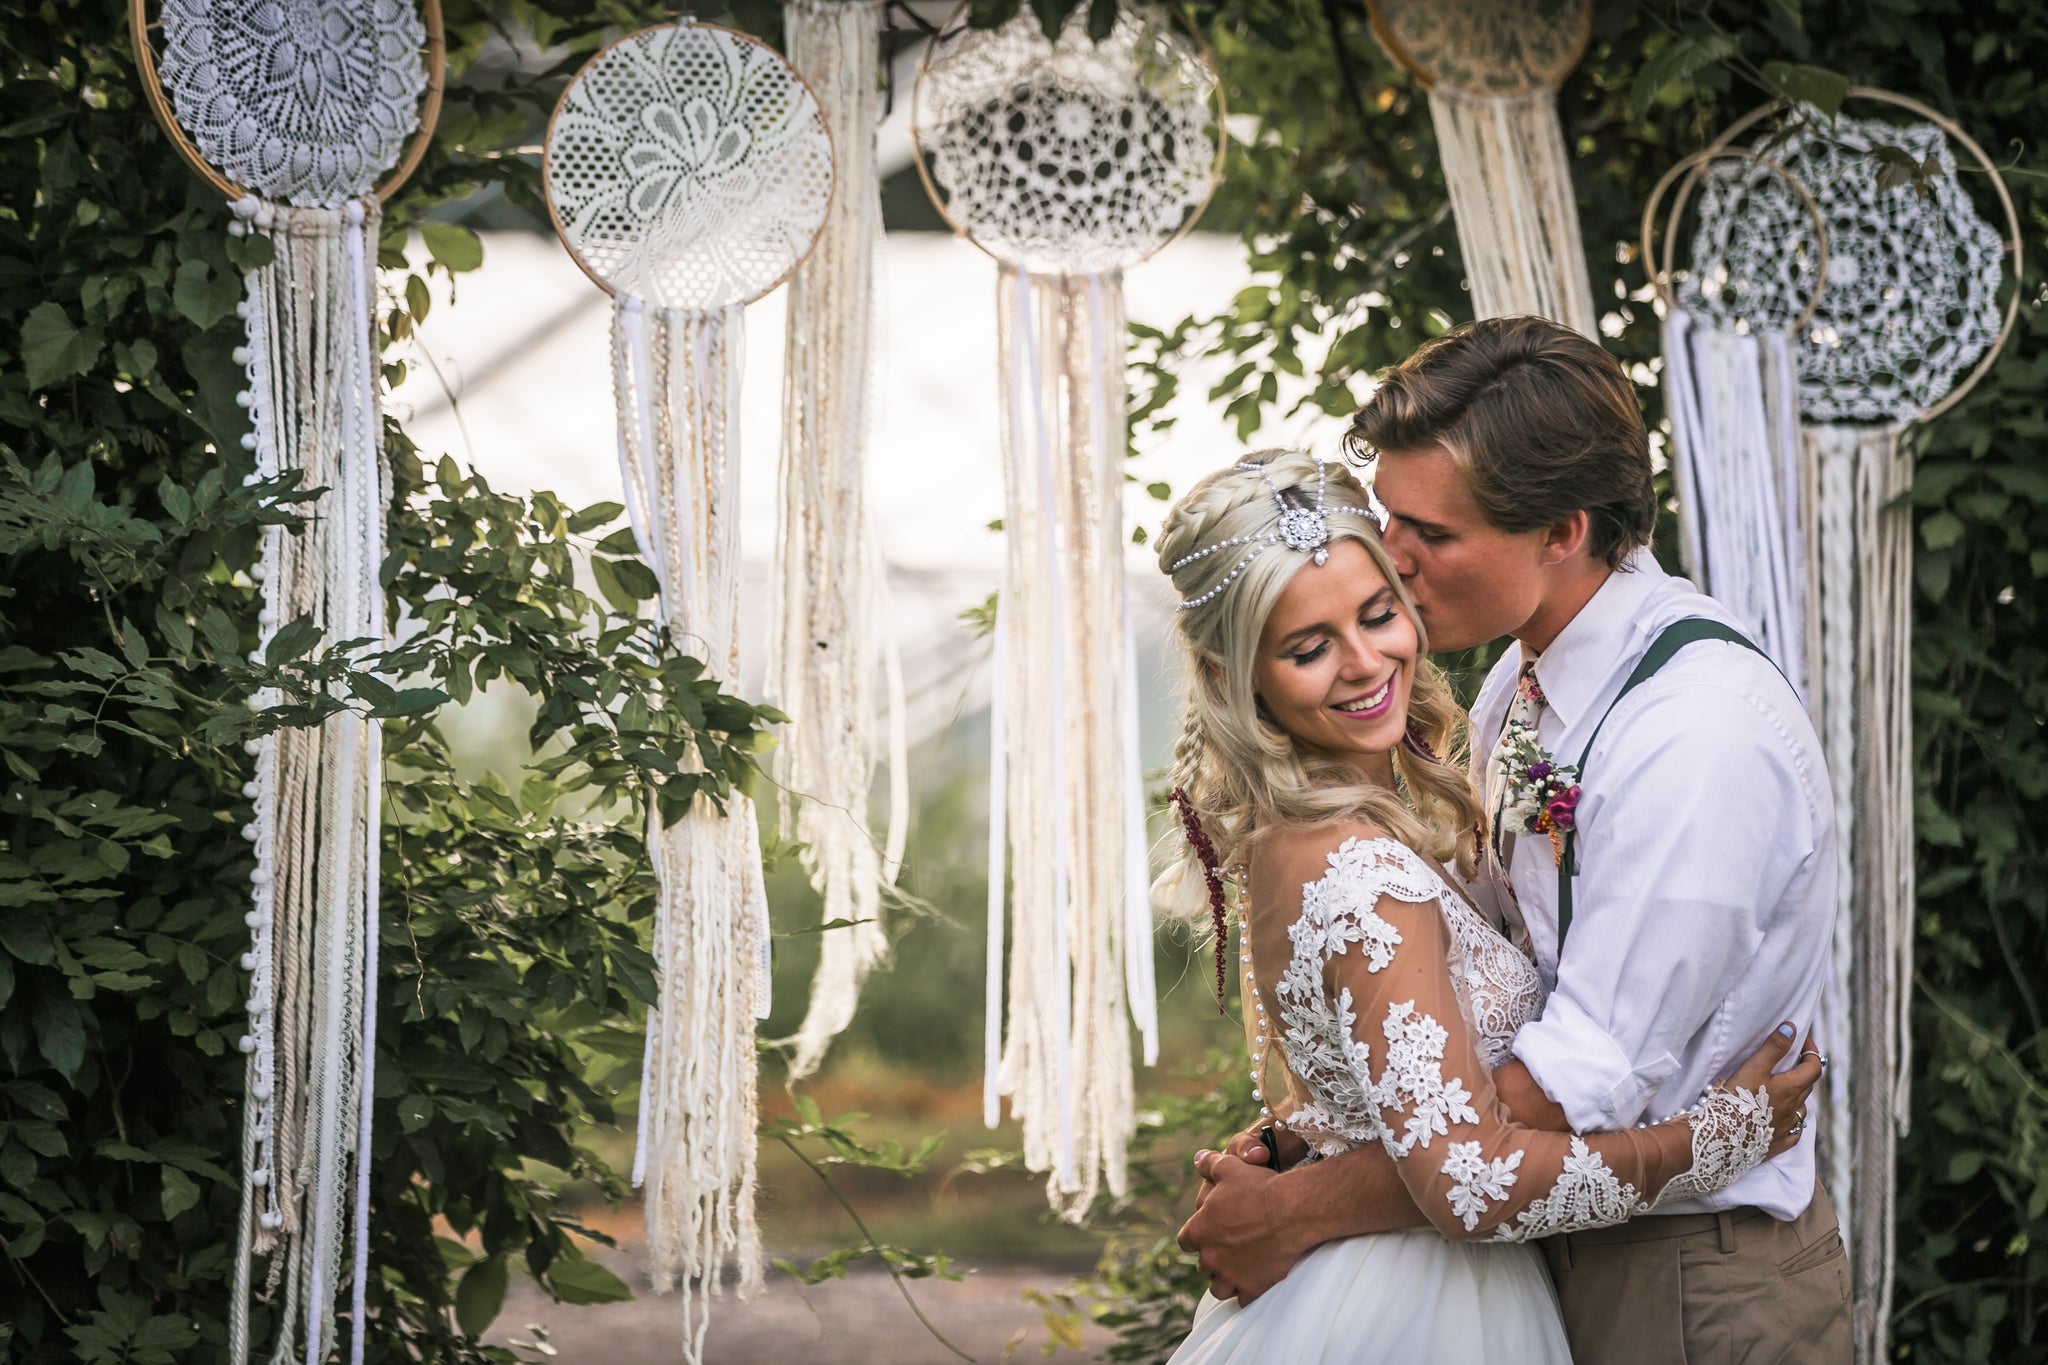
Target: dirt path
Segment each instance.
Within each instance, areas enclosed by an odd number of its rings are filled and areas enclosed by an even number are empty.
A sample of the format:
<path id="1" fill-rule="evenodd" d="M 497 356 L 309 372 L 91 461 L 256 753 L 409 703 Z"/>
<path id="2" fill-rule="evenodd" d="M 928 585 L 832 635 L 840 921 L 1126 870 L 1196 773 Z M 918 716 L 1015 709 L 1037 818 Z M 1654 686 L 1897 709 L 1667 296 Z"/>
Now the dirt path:
<path id="1" fill-rule="evenodd" d="M 771 1273 L 768 1294 L 744 1304 L 728 1297 L 713 1302 L 705 1358 L 708 1365 L 945 1365 L 959 1361 L 921 1327 L 885 1272 L 856 1268 L 844 1279 L 802 1289 L 786 1276 Z M 617 1252 L 603 1258 L 640 1296 L 630 1303 L 576 1307 L 555 1304 L 529 1280 L 516 1279 L 489 1341 L 531 1343 L 538 1323 L 563 1365 L 671 1365 L 680 1359 L 681 1308 L 675 1297 L 654 1297 L 632 1256 Z M 930 1280 L 910 1282 L 911 1294 L 936 1327 L 977 1362 L 1036 1361 L 1047 1338 L 1041 1308 L 1022 1299 L 1026 1290 L 1057 1291 L 1072 1278 L 1065 1267 L 985 1266 L 957 1283 Z M 1107 1331 L 1087 1330 L 1088 1352 L 1063 1351 L 1055 1360 L 1093 1360 L 1111 1339 Z"/>

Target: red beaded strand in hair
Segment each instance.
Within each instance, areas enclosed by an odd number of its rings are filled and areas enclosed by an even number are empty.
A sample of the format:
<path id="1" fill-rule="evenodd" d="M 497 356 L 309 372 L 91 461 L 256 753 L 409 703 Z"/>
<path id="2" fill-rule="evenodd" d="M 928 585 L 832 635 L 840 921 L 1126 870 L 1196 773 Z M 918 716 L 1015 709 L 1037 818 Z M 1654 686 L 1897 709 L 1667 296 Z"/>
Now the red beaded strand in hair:
<path id="1" fill-rule="evenodd" d="M 1227 937 L 1226 902 L 1222 870 L 1212 843 L 1204 831 L 1185 788 L 1175 787 L 1169 798 L 1179 811 L 1186 836 L 1203 868 L 1215 932 L 1216 988 L 1220 1013 L 1225 1013 L 1225 992 Z"/>

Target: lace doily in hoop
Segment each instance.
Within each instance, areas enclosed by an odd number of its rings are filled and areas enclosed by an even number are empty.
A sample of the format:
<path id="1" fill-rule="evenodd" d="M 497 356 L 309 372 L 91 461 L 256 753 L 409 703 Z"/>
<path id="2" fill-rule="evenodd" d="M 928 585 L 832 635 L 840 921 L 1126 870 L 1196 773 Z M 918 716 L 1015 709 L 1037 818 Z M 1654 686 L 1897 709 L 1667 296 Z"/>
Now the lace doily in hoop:
<path id="1" fill-rule="evenodd" d="M 633 33 L 601 51 L 570 81 L 551 121 L 544 153 L 545 192 L 560 235 L 585 270 L 607 289 L 667 308 L 706 311 L 756 300 L 782 282 L 807 255 L 823 226 L 834 184 L 832 143 L 815 97 L 790 66 L 766 45 L 731 30 L 687 21 Z"/>
<path id="2" fill-rule="evenodd" d="M 158 69 L 178 120 L 205 159 L 226 176 L 270 200 L 329 208 L 366 194 L 400 159 L 406 138 L 417 128 L 428 75 L 421 54 L 427 33 L 412 0 L 166 0 L 162 12 L 166 49 Z"/>
<path id="3" fill-rule="evenodd" d="M 1690 266 L 1674 269 L 1670 262 L 1672 241 L 1667 240 L 1665 265 L 1677 300 L 1686 308 L 1737 334 L 1802 328 L 1817 308 L 1827 241 L 1814 230 L 1821 220 L 1819 207 L 1779 163 L 1733 148 L 1690 156 L 1667 172 L 1645 212 L 1644 261 L 1654 284 L 1663 278 L 1647 243 L 1662 191 L 1687 169 L 1707 187 L 1692 246 L 1697 256 Z M 1746 240 L 1760 231 L 1773 231 L 1794 214 L 1807 230 L 1797 237 L 1756 244 Z M 1737 254 L 1749 261 L 1753 275 L 1732 271 L 1729 259 Z M 1685 190 L 1672 210 L 1674 222 L 1684 206 Z"/>
<path id="4" fill-rule="evenodd" d="M 2001 328 L 1996 296 L 2003 272 L 2003 242 L 1958 184 L 1955 161 L 1944 130 L 1930 123 L 1895 124 L 1839 116 L 1832 125 L 1811 114 L 1771 152 L 1811 191 L 1827 223 L 1829 255 L 1824 288 L 1811 322 L 1798 339 L 1801 410 L 1810 421 L 1911 420 L 1937 403 L 1992 343 Z M 1718 321 L 1784 326 L 1795 320 L 1811 296 L 1815 242 L 1807 211 L 1783 180 L 1738 168 L 1718 169 L 1704 177 L 1690 276 L 1677 285 L 1680 304 Z M 1869 150 L 1879 141 L 1900 148 L 1918 162 L 1932 156 L 1939 171 L 1924 182 L 1886 190 L 1878 185 L 1880 164 Z"/>
<path id="5" fill-rule="evenodd" d="M 1447 87 L 1474 96 L 1513 97 L 1558 87 L 1578 64 L 1591 37 L 1592 0 L 1554 0 L 1533 5 L 1526 0 L 1368 0 L 1374 32 L 1392 55 L 1427 85 Z"/>
<path id="6" fill-rule="evenodd" d="M 920 150 L 929 160 L 928 189 L 958 229 L 997 259 L 1041 273 L 1099 272 L 1132 266 L 1162 248 L 1200 211 L 1213 189 L 1221 143 L 1217 77 L 1199 48 L 1154 10 L 1120 8 L 1112 33 L 1098 45 L 1088 37 L 1085 5 L 1072 14 L 1056 44 L 1048 42 L 1030 9 L 996 30 L 968 29 L 957 19 L 934 42 L 917 83 L 913 126 Z"/>

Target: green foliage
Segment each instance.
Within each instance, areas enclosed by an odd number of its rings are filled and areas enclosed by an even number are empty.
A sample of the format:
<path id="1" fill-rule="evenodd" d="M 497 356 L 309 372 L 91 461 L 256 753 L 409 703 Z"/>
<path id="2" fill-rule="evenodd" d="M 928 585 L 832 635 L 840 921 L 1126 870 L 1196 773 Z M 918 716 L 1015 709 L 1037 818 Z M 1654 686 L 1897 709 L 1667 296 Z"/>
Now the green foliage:
<path id="1" fill-rule="evenodd" d="M 0 1361 L 211 1361 L 223 1358 L 239 1192 L 246 887 L 249 759 L 238 741 L 351 707 L 386 720 L 386 803 L 372 1263 L 373 1360 L 511 1360 L 479 1342 L 516 1267 L 566 1303 L 630 1297 L 582 1248 L 603 1238 L 580 1227 L 563 1194 L 572 1180 L 617 1199 L 624 1184 L 577 1136 L 615 1119 L 639 1060 L 638 1020 L 653 989 L 643 811 L 673 818 L 699 793 L 717 801 L 750 782 L 769 712 L 732 698 L 642 616 L 651 582 L 612 503 L 574 513 L 546 494 L 507 498 L 443 459 L 429 471 L 396 428 L 388 433 L 396 484 L 384 571 L 397 646 L 379 656 L 288 622 L 254 661 L 257 600 L 248 572 L 264 525 L 295 525 L 308 497 L 291 476 L 247 486 L 234 305 L 268 241 L 227 237 L 224 207 L 177 163 L 138 95 L 121 5 L 63 1 L 10 17 L 0 82 L 0 760 L 0 1302 Z M 391 207 L 381 258 L 390 266 L 428 205 L 494 182 L 530 197 L 536 168 L 511 150 L 532 140 L 566 70 L 458 85 L 423 173 Z M 492 774 L 462 778 L 435 721 L 439 708 L 494 683 L 534 696 L 533 762 L 514 791 Z M 627 10 L 516 4 L 517 18 L 573 51 L 588 51 Z M 474 270 L 481 247 L 465 227 L 425 224 L 430 272 Z M 417 274 L 399 280 L 379 323 L 385 342 L 403 340 L 430 300 Z M 460 2 L 448 7 L 451 47 L 460 63 L 477 55 L 500 16 Z M 280 689 L 284 704 L 253 716 L 245 701 L 261 685 Z M 596 564 L 598 595 L 577 587 L 575 564 Z M 276 1326 L 260 1306 L 257 1341 Z"/>

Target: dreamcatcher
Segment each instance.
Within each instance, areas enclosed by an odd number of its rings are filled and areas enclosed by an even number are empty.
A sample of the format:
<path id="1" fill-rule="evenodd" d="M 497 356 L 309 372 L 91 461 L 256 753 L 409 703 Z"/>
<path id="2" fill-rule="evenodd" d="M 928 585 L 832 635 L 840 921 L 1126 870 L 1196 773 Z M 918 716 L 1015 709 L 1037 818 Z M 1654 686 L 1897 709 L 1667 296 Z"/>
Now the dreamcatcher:
<path id="1" fill-rule="evenodd" d="M 809 1008 L 795 1039 L 789 1071 L 799 1078 L 815 1070 L 832 1038 L 851 1021 L 861 981 L 888 950 L 881 922 L 881 894 L 900 866 L 908 803 L 899 658 L 879 627 L 886 585 L 863 494 L 874 330 L 874 267 L 881 225 L 880 180 L 876 165 L 878 8 L 871 0 L 794 0 L 784 8 L 789 61 L 816 95 L 835 146 L 837 187 L 818 245 L 791 278 L 785 367 L 781 521 L 776 570 L 778 606 L 768 672 L 770 698 L 792 721 L 776 755 L 781 784 L 799 800 L 792 822 L 788 800 L 783 805 L 785 834 L 793 832 L 822 902 L 823 933 Z M 878 850 L 866 816 L 875 763 L 873 680 L 880 655 L 889 685 L 890 817 L 887 847 Z"/>
<path id="2" fill-rule="evenodd" d="M 544 186 L 558 233 L 581 267 L 614 298 L 612 353 L 622 479 L 634 534 L 658 582 L 659 613 L 674 639 L 690 641 L 717 677 L 737 677 L 740 589 L 738 403 L 743 306 L 785 280 L 815 244 L 833 191 L 833 147 L 816 100 L 783 59 L 753 38 L 687 20 L 630 34 L 598 52 L 568 84 L 547 129 Z M 727 1257 L 737 1260 L 742 1298 L 759 1289 L 762 1271 L 754 1212 L 757 1020 L 769 1012 L 769 937 L 758 830 L 752 801 L 735 791 L 723 815 L 703 796 L 670 828 L 649 808 L 648 843 L 660 889 L 654 932 L 659 1004 L 649 1012 L 633 1180 L 644 1188 L 651 1276 L 658 1292 L 683 1285 L 686 1353 L 700 1358 L 706 1324 L 698 1295 L 720 1293 L 719 1272 Z"/>
<path id="3" fill-rule="evenodd" d="M 1140 1032 L 1146 1062 L 1155 1060 L 1157 1035 L 1134 639 L 1124 585 L 1122 496 L 1127 404 L 1121 274 L 1183 232 L 1210 196 L 1222 149 L 1220 90 L 1213 69 L 1198 48 L 1153 10 L 1122 8 L 1103 42 L 1089 39 L 1085 6 L 1051 43 L 1029 11 L 995 30 L 967 29 L 962 10 L 933 41 L 918 82 L 912 123 L 929 192 L 956 229 L 998 260 L 1008 561 L 995 624 L 995 679 L 992 706 L 986 1121 L 996 1124 L 1003 1093 L 1022 1122 L 1027 1165 L 1048 1172 L 1052 1202 L 1078 1217 L 1103 1182 L 1117 1195 L 1125 1189 L 1124 1149 L 1134 1124 L 1126 1005 Z M 1003 1028 L 1006 854 L 1012 895 L 1007 1035 Z"/>
<path id="4" fill-rule="evenodd" d="M 1826 227 L 1808 190 L 1779 163 L 1740 148 L 1696 153 L 1673 166 L 1655 186 L 1643 214 L 1642 258 L 1664 305 L 1664 391 L 1673 433 L 1671 460 L 1677 490 L 1682 558 L 1698 586 L 1731 609 L 1799 693 L 1807 696 L 1807 599 L 1804 507 L 1811 497 L 1802 480 L 1794 341 L 1818 308 L 1828 260 Z M 1801 217 L 1812 230 L 1798 242 L 1778 245 L 1769 282 L 1673 269 L 1675 234 L 1668 234 L 1661 270 L 1650 253 L 1651 229 L 1664 194 L 1682 175 L 1688 178 L 1672 210 L 1675 222 L 1701 175 L 1713 182 L 1713 215 L 1700 218 L 1697 240 L 1718 269 L 1731 242 L 1755 230 L 1755 224 Z M 1754 291 L 1766 284 L 1779 306 L 1807 300 L 1796 318 L 1758 312 Z M 1675 278 L 1685 304 L 1671 290 Z"/>
<path id="5" fill-rule="evenodd" d="M 1556 107 L 1557 89 L 1584 53 L 1591 34 L 1592 0 L 1533 5 L 1524 0 L 1367 0 L 1374 32 L 1391 56 L 1427 87 L 1443 170 L 1477 318 L 1537 314 L 1597 338 L 1597 326 L 1565 145 Z"/>
<path id="6" fill-rule="evenodd" d="M 329 640 L 380 643 L 385 628 L 379 573 L 390 488 L 381 450 L 382 418 L 373 308 L 381 203 L 417 165 L 439 105 L 442 48 L 438 6 L 427 0 L 424 17 L 408 0 L 284 0 L 264 7 L 202 0 L 165 0 L 158 59 L 142 0 L 133 0 L 130 31 L 147 98 L 178 153 L 228 201 L 242 260 L 268 259 L 245 271 L 245 344 L 234 352 L 250 379 L 237 401 L 250 412 L 251 483 L 300 470 L 303 486 L 325 488 L 297 534 L 267 526 L 254 576 L 261 593 L 257 663 L 281 624 L 308 617 Z M 380 734 L 378 722 L 345 709 L 319 725 L 252 739 L 254 819 L 242 831 L 254 846 L 249 975 L 243 1198 L 230 1315 L 229 1359 L 247 1360 L 256 1260 L 267 1261 L 264 1297 L 283 1295 L 272 1358 L 323 1360 L 333 1347 L 344 1247 L 352 1248 L 352 1359 L 363 1360 L 368 1264 L 369 1168 L 377 970 Z M 251 703 L 261 711 L 282 699 L 265 689 Z"/>
<path id="7" fill-rule="evenodd" d="M 1835 785 L 1841 867 L 1832 998 L 1848 1006 L 1834 1021 L 1835 1071 L 1828 1161 L 1852 1250 L 1858 1359 L 1883 1360 L 1891 1294 L 1895 1141 L 1909 1121 L 1910 999 L 1914 891 L 1910 713 L 1911 459 L 1901 432 L 1947 411 L 1989 369 L 2017 316 L 2017 287 L 2000 318 L 1996 300 L 2009 244 L 2013 279 L 2021 267 L 2018 219 L 1995 167 L 1963 131 L 1920 102 L 1861 87 L 1850 98 L 1888 102 L 1925 121 L 1901 124 L 1807 113 L 1770 150 L 1811 193 L 1825 222 L 1825 292 L 1794 342 L 1801 430 L 1808 690 Z M 1705 180 L 1691 278 L 1677 290 L 1681 307 L 1713 312 L 1739 282 L 1744 316 L 1777 329 L 1800 313 L 1802 262 L 1822 259 L 1808 217 L 1784 194 L 1754 194 L 1739 177 Z M 2009 243 L 1982 218 L 1958 182 L 1953 143 L 1980 164 L 2010 223 Z M 1934 172 L 1916 183 L 1891 184 L 1873 147 L 1889 146 Z M 1738 122 L 1714 144 L 1719 151 L 1769 112 L 1767 107 Z M 1740 214 L 1740 232 L 1710 230 Z"/>

